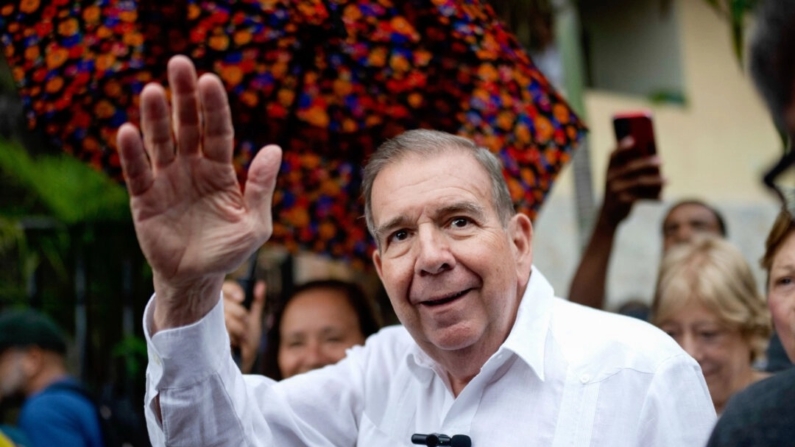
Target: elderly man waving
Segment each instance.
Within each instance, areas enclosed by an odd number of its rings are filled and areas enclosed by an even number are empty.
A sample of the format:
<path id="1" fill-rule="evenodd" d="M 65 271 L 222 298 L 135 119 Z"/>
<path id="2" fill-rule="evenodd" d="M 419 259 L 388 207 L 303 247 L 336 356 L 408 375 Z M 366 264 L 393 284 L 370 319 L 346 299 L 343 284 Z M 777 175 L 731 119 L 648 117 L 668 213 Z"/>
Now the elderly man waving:
<path id="1" fill-rule="evenodd" d="M 575 305 L 555 297 L 551 286 L 532 264 L 532 225 L 526 216 L 514 213 L 497 158 L 466 139 L 429 130 L 410 131 L 383 144 L 365 169 L 364 188 L 367 224 L 378 244 L 372 259 L 403 326 L 388 328 L 369 338 L 365 346 L 351 349 L 342 362 L 277 383 L 266 378 L 241 375 L 231 359 L 223 318 L 221 288 L 225 273 L 233 269 L 271 235 L 270 206 L 281 155 L 279 147 L 266 145 L 253 160 L 243 193 L 232 169 L 233 131 L 226 96 L 218 78 L 207 74 L 198 79 L 189 59 L 177 55 L 168 66 L 173 96 L 171 113 L 162 86 L 148 85 L 142 93 L 142 135 L 129 123 L 121 128 L 118 137 L 139 242 L 153 269 L 155 293 L 144 314 L 150 358 L 146 402 L 150 436 L 155 445 L 358 446 L 412 445 L 412 440 L 430 445 L 519 446 L 703 446 L 716 418 L 700 368 L 670 337 L 645 323 Z"/>

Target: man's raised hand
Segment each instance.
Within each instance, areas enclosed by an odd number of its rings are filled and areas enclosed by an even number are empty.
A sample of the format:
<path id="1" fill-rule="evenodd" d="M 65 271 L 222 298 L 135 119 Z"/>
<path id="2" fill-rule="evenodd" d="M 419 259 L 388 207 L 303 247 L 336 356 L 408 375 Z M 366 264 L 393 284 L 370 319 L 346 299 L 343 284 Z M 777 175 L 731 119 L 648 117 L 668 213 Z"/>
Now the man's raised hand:
<path id="1" fill-rule="evenodd" d="M 132 214 L 139 243 L 153 270 L 156 296 L 153 333 L 158 330 L 192 323 L 202 317 L 217 303 L 225 274 L 238 266 L 272 234 L 271 202 L 281 158 L 281 148 L 271 145 L 261 149 L 250 165 L 244 194 L 238 184 L 232 162 L 234 132 L 226 93 L 219 77 L 207 73 L 198 79 L 192 62 L 184 56 L 175 56 L 168 63 L 168 75 L 172 98 L 170 111 L 164 87 L 156 84 L 148 84 L 141 93 L 141 134 L 132 124 L 126 123 L 118 130 L 118 144 L 131 202 Z"/>

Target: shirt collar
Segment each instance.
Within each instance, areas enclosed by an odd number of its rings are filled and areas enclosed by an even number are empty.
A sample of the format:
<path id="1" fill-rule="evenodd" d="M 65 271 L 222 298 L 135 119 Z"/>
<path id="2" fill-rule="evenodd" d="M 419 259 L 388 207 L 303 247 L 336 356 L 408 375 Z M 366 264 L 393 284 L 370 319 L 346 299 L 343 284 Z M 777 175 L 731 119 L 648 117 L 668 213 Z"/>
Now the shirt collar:
<path id="1" fill-rule="evenodd" d="M 546 339 L 551 315 L 551 307 L 554 296 L 553 288 L 539 270 L 533 266 L 529 281 L 521 300 L 513 327 L 508 337 L 498 351 L 505 349 L 514 353 L 529 366 L 542 381 L 544 380 L 544 363 Z M 420 380 L 431 380 L 435 371 L 441 377 L 446 377 L 434 360 L 423 351 L 415 342 L 406 359 L 410 371 Z"/>
<path id="2" fill-rule="evenodd" d="M 500 349 L 506 349 L 513 352 L 531 368 L 540 379 L 544 380 L 544 371 L 545 347 L 551 316 L 551 308 L 554 296 L 554 290 L 547 280 L 536 267 L 532 267 L 530 279 L 521 300 L 514 325 L 509 335 Z"/>

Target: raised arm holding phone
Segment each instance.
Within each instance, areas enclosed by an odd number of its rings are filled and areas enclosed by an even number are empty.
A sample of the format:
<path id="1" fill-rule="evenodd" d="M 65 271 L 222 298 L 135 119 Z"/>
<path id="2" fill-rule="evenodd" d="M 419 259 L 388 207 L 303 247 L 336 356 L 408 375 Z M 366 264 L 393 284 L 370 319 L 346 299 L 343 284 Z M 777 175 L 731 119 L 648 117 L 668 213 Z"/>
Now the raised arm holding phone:
<path id="1" fill-rule="evenodd" d="M 665 180 L 661 173 L 661 160 L 657 154 L 651 116 L 649 112 L 632 112 L 615 116 L 613 122 L 618 147 L 611 152 L 607 171 L 604 198 L 593 231 L 571 283 L 568 297 L 571 301 L 599 309 L 603 308 L 605 299 L 607 271 L 618 227 L 626 219 L 635 203 L 641 200 L 659 200 Z"/>
<path id="2" fill-rule="evenodd" d="M 148 85 L 142 93 L 141 135 L 129 123 L 121 128 L 118 136 L 138 240 L 154 272 L 155 294 L 143 314 L 149 355 L 145 408 L 150 436 L 154 445 L 340 446 L 412 445 L 412 441 L 461 440 L 476 446 L 565 445 L 671 447 L 702 446 L 716 418 L 700 367 L 670 337 L 642 322 L 574 305 L 557 297 L 540 271 L 533 266 L 532 227 L 528 217 L 515 213 L 497 157 L 465 138 L 430 130 L 408 131 L 379 146 L 364 171 L 365 218 L 378 246 L 372 259 L 402 325 L 386 328 L 368 338 L 365 346 L 352 347 L 343 361 L 277 382 L 261 376 L 243 376 L 232 360 L 221 300 L 222 279 L 266 240 L 271 231 L 270 205 L 281 154 L 279 147 L 265 146 L 253 160 L 244 190 L 236 182 L 231 161 L 233 139 L 230 112 L 221 82 L 211 74 L 198 79 L 189 60 L 178 55 L 168 63 L 173 112 L 160 85 Z"/>

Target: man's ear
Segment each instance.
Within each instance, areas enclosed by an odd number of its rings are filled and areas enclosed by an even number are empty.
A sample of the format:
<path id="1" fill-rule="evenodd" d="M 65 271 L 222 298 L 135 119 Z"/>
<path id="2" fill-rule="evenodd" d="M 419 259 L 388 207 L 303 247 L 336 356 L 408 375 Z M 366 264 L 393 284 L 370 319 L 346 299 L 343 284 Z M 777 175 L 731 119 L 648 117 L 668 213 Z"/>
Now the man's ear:
<path id="1" fill-rule="evenodd" d="M 532 223 L 528 217 L 521 213 L 517 213 L 509 222 L 509 233 L 515 258 L 517 263 L 518 273 L 523 276 L 529 274 L 533 258 L 533 249 L 532 247 L 533 233 Z"/>
<path id="2" fill-rule="evenodd" d="M 372 256 L 373 262 L 380 280 L 383 278 L 382 273 L 382 269 L 380 252 L 380 248 L 376 248 L 373 253 Z"/>

